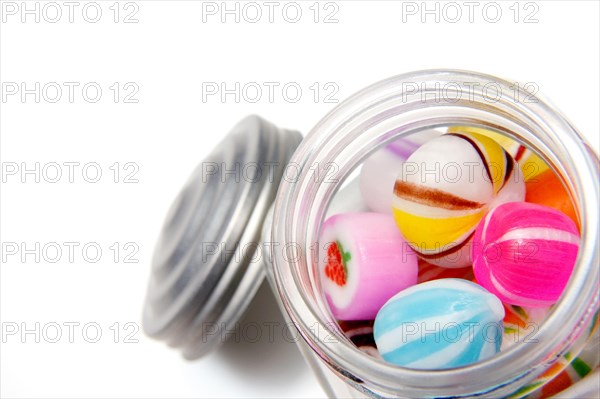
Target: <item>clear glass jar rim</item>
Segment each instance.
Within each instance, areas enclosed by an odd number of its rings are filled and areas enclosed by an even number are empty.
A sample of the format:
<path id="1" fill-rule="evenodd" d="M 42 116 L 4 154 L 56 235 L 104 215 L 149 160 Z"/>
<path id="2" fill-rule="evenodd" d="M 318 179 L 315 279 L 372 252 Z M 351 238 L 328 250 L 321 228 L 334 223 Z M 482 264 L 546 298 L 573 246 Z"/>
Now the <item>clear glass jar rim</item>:
<path id="1" fill-rule="evenodd" d="M 302 268 L 308 269 L 307 256 L 296 257 L 291 260 L 281 251 L 273 251 L 274 272 L 279 294 L 287 311 L 305 340 L 330 367 L 357 384 L 364 381 L 373 389 L 388 392 L 401 391 L 416 396 L 426 392 L 430 395 L 465 395 L 507 385 L 531 373 L 532 364 L 537 367 L 552 360 L 548 354 L 562 353 L 588 323 L 598 305 L 599 255 L 597 243 L 599 234 L 598 191 L 599 172 L 598 158 L 578 132 L 559 112 L 540 96 L 534 95 L 535 101 L 526 103 L 518 100 L 530 93 L 508 81 L 492 76 L 473 72 L 452 70 L 431 70 L 408 73 L 389 78 L 364 89 L 340 104 L 320 121 L 307 136 L 290 161 L 303 167 L 328 157 L 334 147 L 351 146 L 359 128 L 385 122 L 390 110 L 396 107 L 404 113 L 404 128 L 389 134 L 365 138 L 370 151 L 385 142 L 416 129 L 449 122 L 471 124 L 476 116 L 486 121 L 488 127 L 517 132 L 527 131 L 523 126 L 536 126 L 536 131 L 543 131 L 547 137 L 523 134 L 520 138 L 540 151 L 564 176 L 578 206 L 581 221 L 582 241 L 576 269 L 563 296 L 539 331 L 540 341 L 535 344 L 519 344 L 486 361 L 457 369 L 428 371 L 401 368 L 367 356 L 345 341 L 328 342 L 320 332 L 330 332 L 320 315 L 323 309 L 311 300 L 299 273 Z M 294 181 L 282 181 L 275 205 L 271 240 L 283 249 L 288 244 L 297 245 L 307 255 L 324 211 L 314 209 L 316 198 L 330 200 L 334 190 L 323 188 L 304 177 Z M 455 104 L 433 104 L 431 99 L 413 103 L 414 95 L 438 91 L 435 84 L 457 83 L 459 87 L 449 87 L 449 92 L 458 92 L 475 83 L 482 86 L 492 81 L 500 87 L 502 96 L 496 103 L 487 103 L 479 93 L 465 103 L 462 99 Z M 357 157 L 352 165 L 346 163 L 339 171 L 348 173 L 358 162 Z M 566 160 L 556 153 L 571 155 Z M 472 113 L 466 118 L 462 117 L 467 110 Z M 320 330 L 315 335 L 315 326 Z"/>

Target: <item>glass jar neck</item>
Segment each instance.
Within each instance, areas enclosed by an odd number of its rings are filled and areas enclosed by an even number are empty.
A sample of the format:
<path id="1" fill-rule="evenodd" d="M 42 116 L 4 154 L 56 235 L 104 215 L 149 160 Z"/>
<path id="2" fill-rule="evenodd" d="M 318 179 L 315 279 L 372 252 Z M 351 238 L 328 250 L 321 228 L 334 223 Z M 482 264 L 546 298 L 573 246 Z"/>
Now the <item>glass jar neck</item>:
<path id="1" fill-rule="evenodd" d="M 400 75 L 380 82 L 356 94 L 330 112 L 309 134 L 297 150 L 291 162 L 303 170 L 298 179 L 282 181 L 276 201 L 271 241 L 279 244 L 273 254 L 275 279 L 284 306 L 306 341 L 329 366 L 362 391 L 375 395 L 432 396 L 507 396 L 532 380 L 568 349 L 583 332 L 598 307 L 599 256 L 597 244 L 599 231 L 598 194 L 599 169 L 597 157 L 570 123 L 540 97 L 532 95 L 521 87 L 495 77 L 470 72 L 435 70 Z M 578 210 L 581 223 L 582 239 L 577 265 L 564 294 L 536 335 L 537 342 L 520 343 L 486 361 L 462 368 L 439 371 L 421 371 L 397 367 L 363 354 L 344 337 L 327 308 L 316 268 L 318 233 L 329 202 L 343 180 L 373 151 L 394 139 L 428 128 L 451 125 L 469 125 L 496 130 L 513 137 L 536 151 L 562 176 Z"/>

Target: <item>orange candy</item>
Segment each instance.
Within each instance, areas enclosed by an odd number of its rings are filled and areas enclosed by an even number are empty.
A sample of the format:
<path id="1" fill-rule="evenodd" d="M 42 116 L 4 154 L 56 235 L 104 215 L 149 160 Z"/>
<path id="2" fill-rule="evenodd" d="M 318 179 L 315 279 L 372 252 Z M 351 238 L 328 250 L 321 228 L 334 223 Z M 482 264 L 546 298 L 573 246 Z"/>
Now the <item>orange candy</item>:
<path id="1" fill-rule="evenodd" d="M 550 207 L 562 212 L 571 218 L 579 228 L 579 223 L 575 209 L 568 193 L 557 175 L 551 170 L 547 170 L 526 182 L 526 201 Z"/>

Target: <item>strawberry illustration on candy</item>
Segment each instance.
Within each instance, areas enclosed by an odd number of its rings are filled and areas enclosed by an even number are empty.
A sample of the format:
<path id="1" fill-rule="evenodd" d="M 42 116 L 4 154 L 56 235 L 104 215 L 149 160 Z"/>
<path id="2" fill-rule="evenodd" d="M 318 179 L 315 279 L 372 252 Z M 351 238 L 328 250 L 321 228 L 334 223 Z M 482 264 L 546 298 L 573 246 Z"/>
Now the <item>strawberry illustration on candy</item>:
<path id="1" fill-rule="evenodd" d="M 330 244 L 327 249 L 327 264 L 325 267 L 325 275 L 340 286 L 345 286 L 348 270 L 346 264 L 351 258 L 350 252 L 344 252 L 341 244 L 337 241 Z"/>

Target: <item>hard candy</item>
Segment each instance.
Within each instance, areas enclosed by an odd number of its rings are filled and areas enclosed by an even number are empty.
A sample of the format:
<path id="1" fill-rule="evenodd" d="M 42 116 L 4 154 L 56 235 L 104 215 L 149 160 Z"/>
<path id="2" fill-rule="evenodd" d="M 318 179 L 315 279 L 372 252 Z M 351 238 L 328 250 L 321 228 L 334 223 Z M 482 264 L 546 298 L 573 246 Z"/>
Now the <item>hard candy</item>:
<path id="1" fill-rule="evenodd" d="M 319 246 L 322 251 L 319 255 L 320 275 L 324 292 L 334 316 L 341 320 L 372 320 L 384 303 L 396 293 L 416 283 L 418 270 L 416 255 L 406 243 L 396 227 L 392 216 L 378 213 L 345 213 L 332 216 L 323 224 L 320 236 Z"/>
<path id="2" fill-rule="evenodd" d="M 475 233 L 473 249 L 473 267 L 477 282 L 500 298 L 503 302 L 514 305 L 529 307 L 547 307 L 556 302 L 562 293 L 569 279 L 577 257 L 580 239 L 578 229 L 574 222 L 562 213 L 551 208 L 535 204 L 523 202 L 503 204 L 492 210 L 480 224 Z"/>
<path id="3" fill-rule="evenodd" d="M 477 284 L 462 279 L 442 279 L 416 285 L 399 293 L 388 301 L 377 314 L 374 326 L 374 337 L 379 351 L 384 360 L 405 367 L 419 369 L 444 369 L 458 367 L 474 363 L 491 357 L 500 350 L 502 335 L 502 320 L 504 316 L 504 308 L 499 299 Z"/>
<path id="4" fill-rule="evenodd" d="M 475 133 L 453 133 L 441 136 L 426 143 L 413 153 L 404 164 L 394 186 L 393 213 L 399 229 L 411 247 L 426 261 L 439 266 L 459 268 L 469 266 L 471 262 L 471 254 L 470 243 L 475 229 L 488 210 L 502 203 L 516 201 L 522 201 L 525 197 L 525 186 L 521 173 L 514 160 L 501 146 L 488 137 Z"/>

